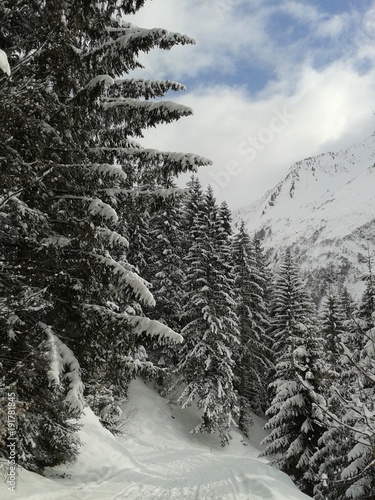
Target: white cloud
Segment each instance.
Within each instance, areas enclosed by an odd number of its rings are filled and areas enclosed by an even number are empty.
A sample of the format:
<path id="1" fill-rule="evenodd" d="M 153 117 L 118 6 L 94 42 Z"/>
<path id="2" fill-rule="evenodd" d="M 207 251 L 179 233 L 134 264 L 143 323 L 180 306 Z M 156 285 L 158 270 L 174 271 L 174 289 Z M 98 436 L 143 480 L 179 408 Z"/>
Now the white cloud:
<path id="1" fill-rule="evenodd" d="M 260 53 L 267 50 L 272 55 L 269 39 L 264 30 L 265 18 L 264 9 L 253 10 L 258 1 L 250 2 L 251 11 L 246 13 L 238 10 L 240 6 L 247 3 L 242 0 L 231 0 L 219 2 L 208 0 L 155 0 L 147 3 L 131 21 L 142 27 L 160 27 L 187 34 L 196 40 L 196 47 L 176 47 L 170 52 L 156 51 L 142 58 L 149 71 L 163 77 L 172 72 L 178 78 L 189 76 L 196 76 L 201 70 L 219 70 L 225 74 L 232 70 L 237 57 L 254 57 L 265 60 Z"/>
<path id="2" fill-rule="evenodd" d="M 338 37 L 343 34 L 346 29 L 348 29 L 353 20 L 349 13 L 345 12 L 346 13 L 335 15 L 326 19 L 318 24 L 316 35 L 323 37 L 328 37 L 334 39 Z"/>
<path id="3" fill-rule="evenodd" d="M 193 108 L 195 116 L 146 132 L 146 145 L 162 149 L 192 152 L 209 157 L 214 161 L 214 166 L 201 169 L 199 175 L 204 184 L 214 183 L 220 201 L 226 199 L 233 208 L 244 206 L 261 196 L 278 181 L 292 163 L 307 156 L 346 146 L 373 133 L 373 105 L 375 101 L 374 41 L 364 32 L 358 14 L 347 12 L 331 16 L 318 11 L 315 7 L 293 1 L 274 2 L 223 0 L 214 4 L 207 0 L 155 0 L 147 3 L 136 18 L 136 24 L 146 27 L 159 26 L 191 35 L 197 39 L 198 44 L 195 48 L 184 47 L 173 49 L 165 54 L 154 53 L 148 57 L 148 71 L 156 77 L 185 78 L 198 77 L 202 71 L 220 70 L 223 75 L 248 59 L 272 66 L 278 78 L 269 82 L 262 91 L 254 95 L 244 86 L 231 87 L 220 84 L 210 87 L 202 84 L 173 99 Z M 279 46 L 267 30 L 267 19 L 281 9 L 299 19 L 310 23 L 310 32 L 302 44 L 296 39 L 289 45 Z M 325 52 L 338 55 L 320 67 L 314 61 Z M 340 50 L 341 36 L 352 39 L 350 50 Z M 311 37 L 315 31 L 318 43 L 311 43 Z M 366 70 L 357 70 L 366 60 Z"/>

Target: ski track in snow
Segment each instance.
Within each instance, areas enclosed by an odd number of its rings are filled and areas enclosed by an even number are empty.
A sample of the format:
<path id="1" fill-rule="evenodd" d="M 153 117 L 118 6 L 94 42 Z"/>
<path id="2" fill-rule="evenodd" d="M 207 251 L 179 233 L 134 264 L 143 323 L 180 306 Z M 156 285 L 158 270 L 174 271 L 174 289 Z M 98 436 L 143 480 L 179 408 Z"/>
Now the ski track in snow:
<path id="1" fill-rule="evenodd" d="M 101 426 L 91 410 L 86 410 L 83 420 L 84 426 L 80 432 L 83 447 L 75 463 L 49 469 L 45 477 L 23 470 L 19 473 L 16 493 L 5 491 L 5 497 L 0 488 L 0 499 L 5 500 L 11 499 L 38 500 L 156 500 L 160 499 L 199 500 L 301 500 L 310 498 L 298 491 L 287 476 L 269 466 L 265 461 L 256 459 L 259 453 L 259 443 L 265 434 L 262 428 L 264 422 L 256 416 L 249 440 L 244 438 L 238 430 L 233 430 L 231 443 L 223 449 L 217 435 L 191 434 L 191 430 L 200 419 L 197 409 L 193 407 L 184 410 L 160 397 L 155 390 L 138 380 L 131 383 L 128 403 L 123 407 L 126 421 L 126 435 L 115 437 Z"/>

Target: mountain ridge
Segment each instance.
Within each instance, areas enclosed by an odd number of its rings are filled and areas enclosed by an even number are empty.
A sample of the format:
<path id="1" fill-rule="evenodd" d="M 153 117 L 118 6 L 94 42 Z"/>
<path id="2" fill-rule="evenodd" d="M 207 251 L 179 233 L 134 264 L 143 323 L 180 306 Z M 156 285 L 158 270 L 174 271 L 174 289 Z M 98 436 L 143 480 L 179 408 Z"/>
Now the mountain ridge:
<path id="1" fill-rule="evenodd" d="M 366 256 L 375 252 L 375 133 L 364 141 L 337 152 L 328 152 L 301 160 L 293 164 L 285 176 L 258 201 L 233 213 L 234 224 L 238 225 L 243 219 L 250 234 L 257 234 L 262 240 L 265 251 L 272 267 L 276 266 L 283 249 L 291 246 L 301 268 L 302 274 L 313 293 L 314 298 L 319 301 L 330 281 L 335 281 L 341 286 L 346 286 L 351 294 L 357 299 L 361 296 L 364 286 L 361 278 L 366 271 Z"/>

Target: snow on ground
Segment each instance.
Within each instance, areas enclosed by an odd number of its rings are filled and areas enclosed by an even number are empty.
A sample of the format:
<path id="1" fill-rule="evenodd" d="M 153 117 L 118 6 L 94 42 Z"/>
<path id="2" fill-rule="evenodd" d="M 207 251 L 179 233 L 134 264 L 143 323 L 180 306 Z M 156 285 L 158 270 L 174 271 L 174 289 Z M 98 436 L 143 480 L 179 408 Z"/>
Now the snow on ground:
<path id="1" fill-rule="evenodd" d="M 124 408 L 125 422 L 124 435 L 115 437 L 101 426 L 91 410 L 86 409 L 80 436 L 84 444 L 75 463 L 54 468 L 48 471 L 45 477 L 20 469 L 17 481 L 17 493 L 8 492 L 4 483 L 5 494 L 0 488 L 0 499 L 54 500 L 61 499 L 106 500 L 183 499 L 264 500 L 301 500 L 310 498 L 298 491 L 287 476 L 258 459 L 260 441 L 264 436 L 262 419 L 255 417 L 249 440 L 243 437 L 237 429 L 232 432 L 233 438 L 228 447 L 222 448 L 218 436 L 189 433 L 199 420 L 199 412 L 193 407 L 184 410 L 162 397 L 149 385 L 137 380 L 131 383 L 128 402 Z"/>

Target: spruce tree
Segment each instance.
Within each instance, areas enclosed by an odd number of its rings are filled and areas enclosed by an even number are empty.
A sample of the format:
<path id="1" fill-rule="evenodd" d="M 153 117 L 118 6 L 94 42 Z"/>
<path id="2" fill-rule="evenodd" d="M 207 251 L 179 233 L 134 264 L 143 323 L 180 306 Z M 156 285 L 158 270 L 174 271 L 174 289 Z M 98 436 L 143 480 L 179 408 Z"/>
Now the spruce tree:
<path id="1" fill-rule="evenodd" d="M 185 272 L 183 264 L 183 240 L 184 236 L 181 229 L 181 223 L 183 215 L 181 208 L 181 195 L 177 197 L 169 197 L 163 204 L 162 208 L 151 217 L 149 226 L 150 230 L 147 239 L 147 252 L 145 253 L 147 265 L 144 275 L 151 284 L 153 293 L 156 303 L 155 307 L 147 309 L 147 315 L 151 318 L 155 319 L 177 331 L 181 330 L 181 314 L 184 301 L 184 286 Z M 176 368 L 177 360 L 176 346 L 165 345 L 159 346 L 152 345 L 147 349 L 157 365 L 165 369 L 159 381 L 164 383 L 169 376 L 171 371 Z"/>
<path id="2" fill-rule="evenodd" d="M 353 298 L 348 291 L 346 287 L 343 287 L 340 292 L 339 295 L 339 305 L 341 310 L 344 315 L 345 320 L 347 321 L 352 319 L 354 311 L 355 311 L 355 304 Z"/>
<path id="3" fill-rule="evenodd" d="M 290 346 L 290 341 L 293 337 L 293 329 L 295 325 L 308 319 L 311 322 L 314 315 L 314 306 L 302 282 L 296 265 L 291 254 L 290 248 L 285 253 L 280 265 L 272 286 L 270 318 L 270 326 L 269 331 L 274 347 L 274 351 L 276 355 L 281 354 Z"/>
<path id="4" fill-rule="evenodd" d="M 368 268 L 368 272 L 364 275 L 363 279 L 365 282 L 365 290 L 363 294 L 360 306 L 359 311 L 358 317 L 365 322 L 364 328 L 372 328 L 374 325 L 373 316 L 372 316 L 375 311 L 375 277 L 373 273 L 372 266 L 372 255 L 368 254 L 367 259 Z"/>
<path id="5" fill-rule="evenodd" d="M 330 291 L 323 304 L 320 323 L 321 327 L 321 332 L 325 346 L 326 356 L 326 360 L 332 370 L 339 367 L 342 350 L 339 344 L 343 341 L 347 331 L 345 325 L 345 316 L 340 304 L 339 298 L 334 293 Z"/>
<path id="6" fill-rule="evenodd" d="M 0 78 L 0 138 L 3 145 L 0 174 L 0 329 L 2 348 L 1 368 L 2 386 L 6 392 L 14 392 L 17 402 L 19 463 L 31 469 L 55 464 L 75 454 L 77 447 L 73 417 L 78 417 L 83 407 L 81 373 L 90 396 L 103 384 L 122 387 L 143 363 L 132 338 L 143 333 L 179 341 L 180 337 L 166 326 L 142 316 L 142 304 L 152 306 L 155 302 L 146 284 L 126 257 L 129 245 L 123 228 L 130 222 L 125 209 L 127 200 L 137 197 L 159 197 L 167 194 L 163 187 L 165 179 L 208 162 L 194 155 L 165 153 L 143 148 L 134 141 L 145 129 L 192 114 L 190 108 L 155 99 L 172 90 L 183 90 L 183 85 L 169 81 L 154 81 L 124 77 L 139 66 L 138 53 L 157 47 L 165 49 L 194 42 L 190 38 L 161 29 L 146 30 L 132 26 L 123 17 L 143 6 L 143 0 L 32 2 L 6 0 L 0 4 L 1 44 L 10 59 L 11 75 Z M 38 365 L 38 377 L 32 374 Z"/>
<path id="7" fill-rule="evenodd" d="M 233 386 L 234 366 L 233 352 L 238 343 L 238 320 L 234 311 L 233 278 L 231 272 L 229 239 L 211 189 L 209 188 L 198 208 L 193 221 L 191 232 L 193 239 L 190 250 L 185 258 L 186 270 L 185 292 L 186 298 L 182 319 L 187 323 L 182 331 L 185 341 L 179 354 L 178 372 L 181 376 L 180 383 L 185 385 L 179 400 L 183 407 L 189 406 L 195 400 L 202 413 L 202 421 L 194 430 L 198 432 L 218 432 L 221 438 L 222 446 L 229 442 L 230 436 L 230 427 L 234 425 L 237 414 L 237 397 Z"/>
<path id="8" fill-rule="evenodd" d="M 197 177 L 193 176 L 187 184 L 187 195 L 183 198 L 181 210 L 183 215 L 181 222 L 181 230 L 184 236 L 182 243 L 182 250 L 185 257 L 189 251 L 194 240 L 193 227 L 196 216 L 201 207 L 203 200 L 203 195 L 201 183 Z"/>
<path id="9" fill-rule="evenodd" d="M 181 196 L 178 200 L 169 198 L 164 204 L 162 209 L 153 215 L 150 221 L 150 228 L 147 241 L 148 269 L 145 275 L 153 286 L 153 294 L 157 304 L 149 313 L 155 318 L 178 330 L 181 324 L 180 318 L 183 301 L 183 292 L 184 270 L 182 265 L 183 251 L 182 253 L 183 238 L 181 227 L 182 214 L 181 205 Z"/>
<path id="10" fill-rule="evenodd" d="M 325 474 L 325 481 L 320 481 L 316 486 L 316 498 L 320 498 L 324 494 L 327 499 L 346 498 L 371 498 L 374 486 L 372 465 L 374 460 L 375 427 L 374 414 L 375 379 L 374 375 L 375 363 L 374 347 L 375 329 L 367 327 L 368 323 L 363 317 L 363 303 L 358 312 L 351 313 L 351 320 L 342 322 L 336 311 L 335 329 L 336 337 L 338 332 L 337 325 L 343 330 L 339 336 L 339 356 L 332 357 L 330 366 L 328 383 L 325 387 L 326 405 L 325 418 L 328 428 L 322 437 L 319 449 L 312 460 L 313 466 L 318 465 L 318 476 Z"/>
<path id="11" fill-rule="evenodd" d="M 220 204 L 219 211 L 219 217 L 220 215 L 221 222 L 225 237 L 231 237 L 232 235 L 232 214 L 229 208 L 227 203 L 225 201 Z"/>
<path id="12" fill-rule="evenodd" d="M 270 302 L 271 288 L 271 272 L 267 266 L 267 259 L 264 252 L 261 241 L 256 235 L 252 240 L 252 245 L 254 250 L 256 269 L 257 267 L 257 274 L 260 278 L 262 287 L 263 295 L 263 300 L 269 317 Z"/>
<path id="13" fill-rule="evenodd" d="M 357 322 L 362 338 L 362 347 L 356 352 L 351 351 L 348 347 L 344 345 L 344 352 L 352 369 L 350 396 L 345 398 L 345 412 L 343 416 L 343 422 L 350 425 L 352 438 L 350 442 L 351 448 L 347 455 L 349 464 L 342 470 L 341 479 L 346 481 L 347 488 L 345 494 L 347 498 L 372 499 L 375 486 L 374 472 L 375 458 L 374 452 L 375 448 L 375 408 L 374 404 L 375 396 L 375 327 L 364 329 Z M 374 325 L 375 315 L 374 312 L 368 322 Z M 363 313 L 362 307 L 359 314 Z"/>
<path id="14" fill-rule="evenodd" d="M 314 488 L 314 498 L 320 498 L 335 499 L 343 496 L 347 486 L 341 479 L 341 473 L 348 464 L 347 456 L 353 443 L 353 436 L 349 427 L 345 425 L 343 420 L 346 410 L 344 401 L 350 398 L 350 390 L 353 380 L 348 361 L 343 354 L 342 343 L 347 341 L 348 335 L 347 323 L 345 317 L 345 312 L 340 299 L 330 288 L 328 296 L 324 299 L 320 319 L 320 329 L 324 348 L 323 353 L 325 364 L 324 372 L 321 373 L 321 380 L 320 389 L 322 396 L 322 406 L 320 407 L 327 429 L 319 440 L 317 449 L 312 458 L 311 463 L 316 475 L 316 484 Z"/>
<path id="15" fill-rule="evenodd" d="M 264 428 L 272 430 L 262 443 L 266 446 L 262 456 L 278 456 L 272 463 L 288 474 L 305 493 L 312 495 L 316 479 L 310 465 L 311 458 L 316 450 L 319 440 L 325 429 L 320 419 L 315 402 L 320 396 L 320 375 L 324 368 L 321 341 L 317 334 L 313 306 L 303 286 L 289 250 L 287 251 L 274 284 L 272 300 L 270 336 L 274 339 L 275 355 L 277 360 L 274 378 L 270 385 L 274 396 L 267 414 L 271 417 Z"/>
<path id="16" fill-rule="evenodd" d="M 258 271 L 255 250 L 242 222 L 239 230 L 233 240 L 233 258 L 235 279 L 236 311 L 239 320 L 240 344 L 237 351 L 236 362 L 236 386 L 239 396 L 240 411 L 239 416 L 239 426 L 246 434 L 248 430 L 248 425 L 251 421 L 251 411 L 260 412 L 267 407 L 267 377 L 272 364 L 271 360 L 272 354 L 269 348 L 270 340 L 266 333 L 269 324 L 264 300 L 265 288 L 265 282 L 263 277 Z"/>

